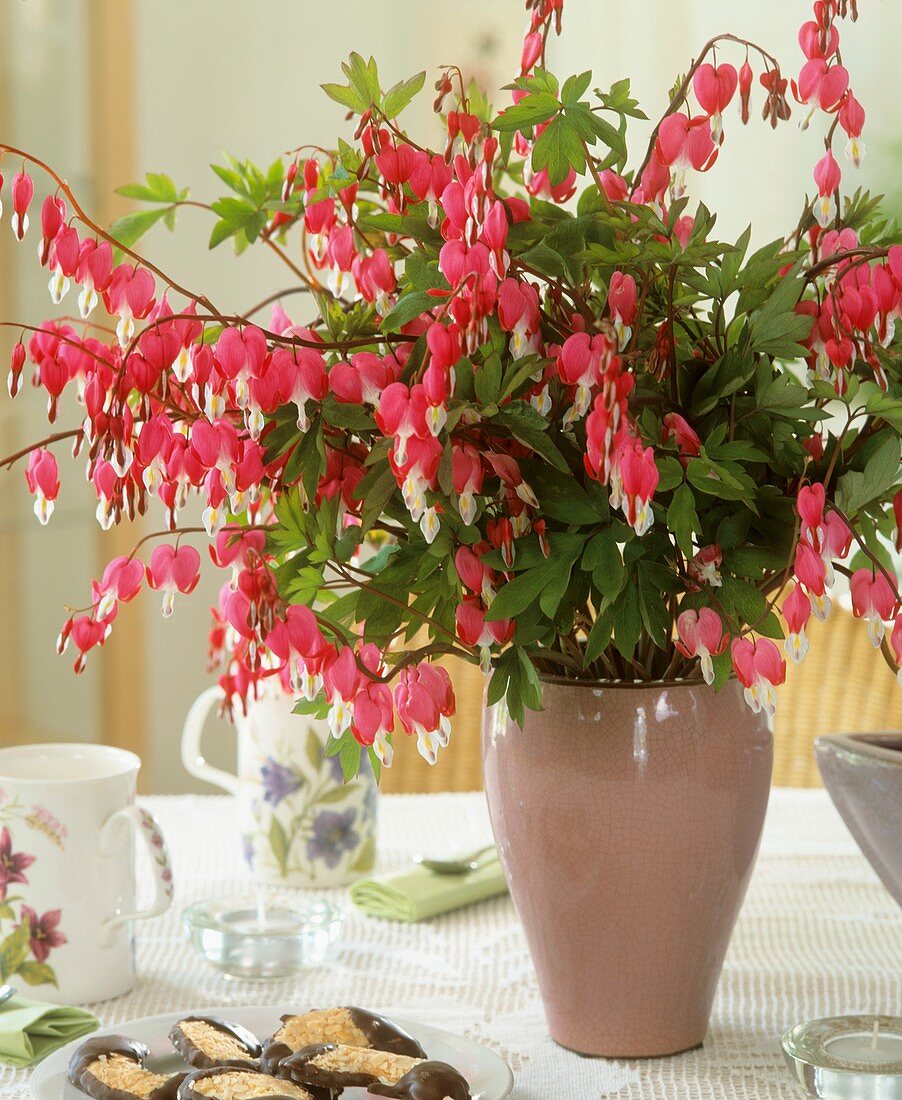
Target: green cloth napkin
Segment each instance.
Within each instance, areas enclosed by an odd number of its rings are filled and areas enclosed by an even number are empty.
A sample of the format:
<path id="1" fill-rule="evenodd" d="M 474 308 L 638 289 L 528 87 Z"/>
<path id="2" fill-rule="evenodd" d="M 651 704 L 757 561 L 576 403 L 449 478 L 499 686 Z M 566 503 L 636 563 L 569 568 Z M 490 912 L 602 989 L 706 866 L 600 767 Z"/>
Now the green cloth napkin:
<path id="1" fill-rule="evenodd" d="M 407 922 L 418 922 L 505 893 L 507 888 L 500 862 L 495 858 L 489 860 L 476 870 L 460 875 L 442 875 L 416 865 L 402 871 L 359 880 L 350 887 L 350 896 L 353 903 L 368 915 L 386 919 Z"/>
<path id="2" fill-rule="evenodd" d="M 55 1005 L 18 995 L 0 1005 L 0 1062 L 20 1068 L 31 1066 L 62 1046 L 98 1028 L 100 1021 L 88 1011 L 75 1007 Z"/>

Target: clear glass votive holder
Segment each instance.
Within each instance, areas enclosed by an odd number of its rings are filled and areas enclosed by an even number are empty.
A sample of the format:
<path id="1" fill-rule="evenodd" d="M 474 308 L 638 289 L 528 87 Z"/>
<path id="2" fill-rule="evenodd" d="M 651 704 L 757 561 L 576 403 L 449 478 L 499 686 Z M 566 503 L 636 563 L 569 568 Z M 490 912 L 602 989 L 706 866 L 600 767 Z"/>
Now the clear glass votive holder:
<path id="1" fill-rule="evenodd" d="M 857 1015 L 819 1019 L 795 1026 L 783 1035 L 781 1043 L 786 1062 L 807 1096 L 827 1100 L 902 1100 L 902 1018 L 886 1016 Z"/>
<path id="2" fill-rule="evenodd" d="M 326 899 L 261 893 L 255 898 L 231 897 L 202 901 L 187 908 L 183 915 L 184 930 L 195 950 L 207 962 L 231 979 L 273 979 L 291 976 L 326 961 L 341 933 L 344 917 L 342 910 Z"/>

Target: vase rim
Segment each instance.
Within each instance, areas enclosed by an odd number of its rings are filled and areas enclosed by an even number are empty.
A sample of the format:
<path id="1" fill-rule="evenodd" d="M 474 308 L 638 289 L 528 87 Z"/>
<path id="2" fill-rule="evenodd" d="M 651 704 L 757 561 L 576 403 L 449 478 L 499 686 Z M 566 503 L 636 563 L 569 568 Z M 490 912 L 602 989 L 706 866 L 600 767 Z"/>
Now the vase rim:
<path id="1" fill-rule="evenodd" d="M 633 690 L 708 686 L 702 677 L 688 677 L 672 679 L 640 680 L 609 680 L 601 679 L 589 680 L 551 674 L 540 674 L 539 679 L 541 683 L 559 686 L 569 686 L 596 689 Z M 731 675 L 727 683 L 735 678 Z"/>

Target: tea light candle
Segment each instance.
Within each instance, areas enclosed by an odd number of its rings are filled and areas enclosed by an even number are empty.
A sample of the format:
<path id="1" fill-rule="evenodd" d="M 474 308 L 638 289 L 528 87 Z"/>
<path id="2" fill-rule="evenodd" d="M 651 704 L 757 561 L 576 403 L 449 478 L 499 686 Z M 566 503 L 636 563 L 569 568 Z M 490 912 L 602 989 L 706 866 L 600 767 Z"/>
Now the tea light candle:
<path id="1" fill-rule="evenodd" d="M 288 894 L 268 895 L 259 890 L 253 902 L 243 898 L 214 899 L 199 903 L 186 910 L 183 917 L 186 932 L 196 951 L 228 978 L 245 979 L 277 978 L 293 975 L 306 968 L 323 962 L 340 934 L 344 913 L 327 900 L 304 897 L 298 900 Z"/>
<path id="2" fill-rule="evenodd" d="M 850 1016 L 816 1020 L 793 1028 L 782 1037 L 782 1046 L 787 1063 L 808 1096 L 824 1100 L 902 1100 L 902 1019 L 886 1016 Z"/>

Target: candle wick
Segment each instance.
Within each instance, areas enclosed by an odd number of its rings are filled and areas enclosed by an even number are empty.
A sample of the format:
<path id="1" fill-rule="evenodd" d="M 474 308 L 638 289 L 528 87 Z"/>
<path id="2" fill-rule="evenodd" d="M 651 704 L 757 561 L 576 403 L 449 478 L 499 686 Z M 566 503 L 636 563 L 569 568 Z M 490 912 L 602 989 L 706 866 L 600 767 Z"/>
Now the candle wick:
<path id="1" fill-rule="evenodd" d="M 878 1046 L 879 1029 L 880 1023 L 878 1019 L 874 1020 L 871 1044 L 871 1049 L 876 1050 Z"/>

